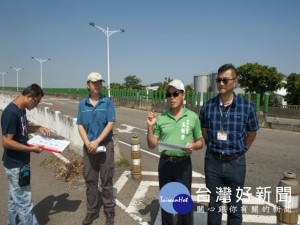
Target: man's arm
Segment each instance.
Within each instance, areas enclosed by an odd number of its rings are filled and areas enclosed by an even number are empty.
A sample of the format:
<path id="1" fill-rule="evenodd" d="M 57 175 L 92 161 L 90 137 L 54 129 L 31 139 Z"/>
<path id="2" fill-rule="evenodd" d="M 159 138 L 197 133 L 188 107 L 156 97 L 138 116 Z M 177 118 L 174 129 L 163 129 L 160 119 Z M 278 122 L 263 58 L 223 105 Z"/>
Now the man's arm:
<path id="1" fill-rule="evenodd" d="M 97 149 L 99 145 L 108 135 L 113 129 L 115 124 L 115 122 L 108 122 L 108 123 L 99 136 L 96 140 L 91 141 L 88 147 L 88 150 L 91 152 L 95 152 Z"/>
<path id="2" fill-rule="evenodd" d="M 79 134 L 85 145 L 90 153 L 96 153 L 96 151 L 99 145 L 107 136 L 113 129 L 115 124 L 115 122 L 108 122 L 108 123 L 97 139 L 92 141 L 89 140 L 85 129 L 83 126 L 84 125 L 78 125 L 78 128 Z"/>
<path id="3" fill-rule="evenodd" d="M 6 134 L 2 135 L 2 141 L 3 147 L 9 149 L 17 151 L 30 152 L 41 153 L 39 152 L 43 151 L 41 147 L 42 146 L 36 146 L 30 147 L 19 143 L 14 140 L 13 141 L 14 134 Z"/>
<path id="4" fill-rule="evenodd" d="M 154 149 L 156 146 L 159 140 L 159 137 L 154 135 L 153 132 L 153 126 L 148 126 L 147 129 L 148 129 L 147 136 L 147 140 L 148 148 L 150 149 Z"/>
<path id="5" fill-rule="evenodd" d="M 90 142 L 87 136 L 87 134 L 85 128 L 84 129 L 83 125 L 78 125 L 78 131 L 81 138 L 86 146 L 87 148 Z"/>
<path id="6" fill-rule="evenodd" d="M 248 148 L 249 150 L 251 146 L 255 139 L 256 135 L 256 131 L 253 132 L 247 131 L 246 142 L 247 147 L 248 145 Z"/>
<path id="7" fill-rule="evenodd" d="M 45 136 L 50 136 L 51 133 L 49 129 L 45 127 L 39 126 L 28 125 L 27 128 L 28 133 L 34 133 L 38 132 Z"/>
<path id="8" fill-rule="evenodd" d="M 207 128 L 201 128 L 202 135 L 204 140 L 205 141 L 207 137 Z"/>
<path id="9" fill-rule="evenodd" d="M 188 143 L 185 145 L 190 147 L 190 149 L 181 149 L 187 153 L 191 153 L 192 151 L 201 149 L 203 146 L 203 138 L 200 138 L 196 140 L 195 139 L 194 143 Z"/>

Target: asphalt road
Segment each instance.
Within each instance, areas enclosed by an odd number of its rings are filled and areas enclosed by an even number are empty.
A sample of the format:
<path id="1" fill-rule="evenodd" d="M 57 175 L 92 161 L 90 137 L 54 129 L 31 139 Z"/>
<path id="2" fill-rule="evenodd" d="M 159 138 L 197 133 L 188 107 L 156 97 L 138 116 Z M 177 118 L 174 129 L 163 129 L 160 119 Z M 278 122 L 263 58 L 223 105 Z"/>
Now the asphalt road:
<path id="1" fill-rule="evenodd" d="M 267 186 L 276 187 L 279 181 L 282 177 L 284 171 L 291 171 L 296 173 L 299 184 L 300 182 L 300 133 L 266 129 L 260 129 L 257 134 L 256 140 L 247 154 L 247 174 L 246 185 L 253 187 L 269 187 Z M 131 109 L 116 107 L 116 116 L 117 120 L 115 130 L 118 133 L 120 141 L 130 144 L 131 138 L 133 134 L 138 134 L 141 144 L 141 148 L 153 153 L 158 154 L 158 150 L 148 150 L 146 143 L 146 124 L 145 119 L 148 112 Z M 55 110 L 61 111 L 62 113 L 76 118 L 77 112 L 78 100 L 71 100 L 63 98 L 53 98 L 52 96 L 43 98 L 41 106 L 46 106 L 50 107 L 53 103 L 55 106 Z M 204 174 L 204 167 L 203 163 L 205 152 L 205 146 L 203 149 L 197 152 L 193 153 L 193 170 L 202 174 Z M 145 158 L 153 159 L 156 163 L 149 163 L 149 167 L 145 165 L 147 169 L 155 171 L 157 169 L 157 158 L 152 156 L 149 154 L 145 154 Z"/>
<path id="2" fill-rule="evenodd" d="M 271 187 L 267 190 L 271 191 L 269 202 L 276 205 L 276 187 L 283 176 L 283 171 L 291 171 L 296 173 L 298 182 L 300 183 L 300 159 L 299 155 L 300 147 L 300 133 L 289 132 L 265 129 L 260 129 L 257 134 L 256 140 L 247 154 L 247 166 L 246 187 L 251 187 L 251 193 L 254 197 L 256 193 L 256 188 L 263 187 Z M 142 156 L 141 163 L 143 171 L 152 172 L 157 172 L 158 160 L 158 150 L 148 150 L 146 143 L 146 126 L 145 119 L 148 112 L 131 109 L 116 107 L 116 116 L 117 120 L 114 132 L 118 134 L 120 142 L 120 150 L 123 157 L 130 159 L 131 148 L 130 144 L 132 136 L 135 134 L 139 137 L 141 144 Z M 157 195 L 157 187 L 149 188 L 150 191 L 144 197 L 143 205 L 132 211 L 138 210 L 138 213 L 147 221 L 151 224 L 157 224 L 157 214 L 158 210 Z M 50 107 L 54 105 L 54 109 L 72 117 L 76 117 L 77 113 L 78 100 L 45 96 L 42 101 L 39 107 Z M 193 183 L 204 183 L 204 179 L 202 176 L 204 173 L 204 163 L 205 147 L 201 150 L 193 153 L 192 157 L 193 171 L 200 176 L 193 177 Z M 125 185 L 127 190 L 122 192 L 117 197 L 122 203 L 121 205 L 127 206 L 127 213 L 130 213 L 129 206 L 135 196 L 135 191 L 142 184 L 136 181 L 131 181 Z M 74 199 L 82 199 L 76 212 L 80 211 L 79 216 L 75 216 L 77 222 L 72 224 L 80 224 L 82 216 L 84 218 L 84 207 L 82 208 L 84 197 Z M 142 177 L 143 182 L 146 180 L 157 181 L 157 176 L 147 174 Z M 2 212 L 5 193 L 1 192 L 1 209 L 1 218 L 4 218 Z M 53 195 L 51 192 L 38 192 L 45 197 Z M 66 194 L 64 197 L 72 196 L 66 191 L 61 194 Z M 193 188 L 192 194 L 196 192 L 197 188 Z M 248 224 L 259 224 L 257 222 Z M 45 224 L 52 224 L 51 221 Z M 39 203 L 39 199 L 34 202 Z M 41 159 L 36 158 L 37 162 Z M 68 214 L 65 211 L 63 215 Z"/>

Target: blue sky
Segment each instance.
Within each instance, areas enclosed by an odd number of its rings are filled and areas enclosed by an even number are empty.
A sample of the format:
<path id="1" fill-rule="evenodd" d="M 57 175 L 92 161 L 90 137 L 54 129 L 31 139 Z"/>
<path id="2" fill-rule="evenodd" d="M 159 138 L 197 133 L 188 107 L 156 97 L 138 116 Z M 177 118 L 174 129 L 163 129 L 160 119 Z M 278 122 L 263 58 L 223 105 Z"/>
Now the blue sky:
<path id="1" fill-rule="evenodd" d="M 26 86 L 32 83 L 40 83 L 40 64 L 30 57 L 53 59 L 43 64 L 43 87 L 85 87 L 86 76 L 89 72 L 98 71 L 107 81 L 107 64 L 106 35 L 99 30 L 90 26 L 88 22 L 93 22 L 102 27 L 112 30 L 125 29 L 125 33 L 116 33 L 110 37 L 110 60 L 111 82 L 123 83 L 126 76 L 135 75 L 142 80 L 142 85 L 162 81 L 167 77 L 174 79 L 180 79 L 186 84 L 193 84 L 193 75 L 214 72 L 225 63 L 232 63 L 237 67 L 248 62 L 261 64 L 276 67 L 278 71 L 286 75 L 295 72 L 300 74 L 300 0 L 233 0 L 219 1 L 185 0 L 113 0 L 107 1 L 97 0 L 0 0 L 0 72 L 9 72 L 5 76 L 5 86 L 16 86 L 16 71 L 9 66 L 26 68 L 19 72 L 19 86 Z"/>

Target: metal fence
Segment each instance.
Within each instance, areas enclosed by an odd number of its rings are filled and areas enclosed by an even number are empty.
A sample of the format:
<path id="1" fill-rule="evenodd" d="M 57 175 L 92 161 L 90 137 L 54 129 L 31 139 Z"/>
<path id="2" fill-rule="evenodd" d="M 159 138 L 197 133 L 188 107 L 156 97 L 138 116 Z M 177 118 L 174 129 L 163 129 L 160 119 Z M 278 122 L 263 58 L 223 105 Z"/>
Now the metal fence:
<path id="1" fill-rule="evenodd" d="M 155 90 L 145 90 L 123 89 L 111 89 L 111 97 L 114 98 L 128 99 L 141 100 L 149 100 L 153 101 L 166 102 L 166 92 L 158 90 L 154 91 Z M 218 93 L 211 92 L 207 93 L 208 92 L 203 92 L 187 91 L 186 94 L 185 103 L 191 105 L 195 105 L 200 106 L 204 104 L 208 100 L 216 96 Z M 72 94 L 83 95 L 88 95 L 89 93 L 86 88 L 43 88 L 44 93 Z M 247 93 L 249 94 L 239 94 L 239 96 L 246 99 L 251 102 L 255 105 L 256 111 L 260 111 L 261 99 L 260 94 L 253 94 Z M 269 101 L 269 94 L 265 94 L 263 100 L 264 98 L 263 105 L 263 111 L 268 113 Z M 4 90 L 11 90 L 15 91 L 18 89 L 15 87 L 5 87 Z M 108 89 L 102 89 L 102 94 L 108 95 Z M 19 91 L 26 89 L 19 86 Z"/>

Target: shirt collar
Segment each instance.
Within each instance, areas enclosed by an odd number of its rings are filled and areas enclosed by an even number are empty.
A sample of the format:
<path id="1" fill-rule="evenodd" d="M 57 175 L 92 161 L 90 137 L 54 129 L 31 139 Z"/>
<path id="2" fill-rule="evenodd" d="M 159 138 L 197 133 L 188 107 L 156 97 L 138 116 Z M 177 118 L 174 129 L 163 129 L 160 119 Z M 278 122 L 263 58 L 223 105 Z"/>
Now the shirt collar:
<path id="1" fill-rule="evenodd" d="M 187 115 L 187 109 L 184 105 L 183 107 L 183 111 L 179 118 L 178 119 L 182 117 Z M 174 118 L 174 117 L 171 112 L 171 108 L 169 108 L 167 112 L 167 113 L 170 117 Z"/>
<path id="2" fill-rule="evenodd" d="M 233 92 L 234 96 L 230 104 L 228 105 L 231 105 L 233 107 L 237 106 L 236 105 L 237 96 L 236 96 L 235 92 Z M 219 106 L 217 107 L 222 106 L 223 106 L 223 104 L 220 98 L 220 95 L 217 96 L 219 97 L 217 97 L 215 102 L 216 106 Z"/>
<path id="3" fill-rule="evenodd" d="M 96 104 L 95 106 L 99 104 L 99 103 L 103 103 L 105 101 L 104 98 L 105 96 L 101 94 L 100 97 L 100 98 Z M 89 100 L 89 97 L 91 96 L 87 96 L 86 99 L 85 104 L 88 105 L 92 105 Z"/>

